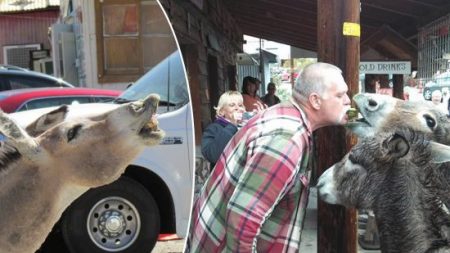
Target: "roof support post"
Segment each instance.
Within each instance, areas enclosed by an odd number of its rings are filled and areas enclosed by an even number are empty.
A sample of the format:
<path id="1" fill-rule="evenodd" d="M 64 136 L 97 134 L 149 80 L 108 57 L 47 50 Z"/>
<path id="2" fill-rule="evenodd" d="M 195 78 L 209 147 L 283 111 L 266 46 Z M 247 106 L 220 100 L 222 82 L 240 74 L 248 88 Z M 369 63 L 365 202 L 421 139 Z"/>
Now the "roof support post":
<path id="1" fill-rule="evenodd" d="M 350 97 L 359 92 L 358 82 L 359 78 L 360 44 L 360 0 L 317 0 L 317 4 L 318 22 L 317 21 L 318 60 L 322 62 L 327 62 L 336 65 L 342 69 L 344 77 L 349 87 L 349 95 Z M 346 209 L 340 206 L 333 206 L 320 201 L 318 203 L 318 253 L 357 253 L 357 227 L 356 210 L 352 209 Z M 341 159 L 349 149 L 356 141 L 355 137 L 347 135 L 343 127 L 327 127 L 318 130 L 316 133 L 316 156 L 315 154 L 318 175 Z"/>

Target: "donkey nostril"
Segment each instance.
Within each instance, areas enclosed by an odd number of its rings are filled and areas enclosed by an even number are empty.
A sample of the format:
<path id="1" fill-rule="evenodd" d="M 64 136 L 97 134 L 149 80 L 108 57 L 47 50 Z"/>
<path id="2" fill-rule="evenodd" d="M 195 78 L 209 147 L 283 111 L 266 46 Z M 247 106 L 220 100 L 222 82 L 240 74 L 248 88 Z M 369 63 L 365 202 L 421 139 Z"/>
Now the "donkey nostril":
<path id="1" fill-rule="evenodd" d="M 369 102 L 369 106 L 374 107 L 376 107 L 378 105 L 376 101 L 372 99 L 369 99 L 368 104 Z"/>

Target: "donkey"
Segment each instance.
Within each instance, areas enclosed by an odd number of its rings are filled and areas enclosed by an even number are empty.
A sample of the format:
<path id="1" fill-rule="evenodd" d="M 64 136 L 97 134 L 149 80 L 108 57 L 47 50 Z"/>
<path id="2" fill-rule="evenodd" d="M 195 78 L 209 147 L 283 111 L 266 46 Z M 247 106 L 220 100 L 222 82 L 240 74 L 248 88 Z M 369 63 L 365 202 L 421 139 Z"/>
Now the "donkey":
<path id="1" fill-rule="evenodd" d="M 317 187 L 319 195 L 324 202 L 362 209 L 370 209 L 374 211 L 377 225 L 379 229 L 381 249 L 383 253 L 400 252 L 423 253 L 440 252 L 450 252 L 450 214 L 449 207 L 443 203 L 450 202 L 450 183 L 442 175 L 439 169 L 442 163 L 450 161 L 450 147 L 428 140 L 426 134 L 409 129 L 399 129 L 395 132 L 384 132 L 372 137 L 361 138 L 358 142 L 343 159 L 324 172 L 319 179 Z"/>
<path id="2" fill-rule="evenodd" d="M 62 121 L 59 117 L 65 113 L 56 113 L 53 123 L 49 121 L 52 117 L 48 115 L 37 120 L 34 125 L 30 125 L 29 131 L 36 130 L 33 137 L 20 127 L 4 113 L 0 111 L 0 131 L 8 138 L 1 144 L 0 155 L 0 214 L 5 218 L 0 220 L 0 252 L 17 253 L 32 253 L 38 249 L 67 206 L 91 187 L 96 187 L 113 182 L 123 173 L 127 164 L 139 154 L 146 145 L 157 145 L 165 134 L 159 129 L 155 116 L 159 100 L 159 95 L 152 94 L 142 101 L 125 104 L 105 113 L 90 117 Z M 52 124 L 56 126 L 48 127 Z"/>
<path id="3" fill-rule="evenodd" d="M 432 139 L 440 143 L 450 145 L 450 122 L 447 117 L 446 113 L 442 111 L 432 103 L 427 101 L 405 101 L 386 95 L 367 93 L 362 93 L 354 96 L 353 98 L 359 111 L 363 117 L 347 124 L 346 127 L 360 137 L 375 135 L 377 132 L 398 127 L 408 127 L 429 134 Z"/>
<path id="4" fill-rule="evenodd" d="M 430 138 L 435 141 L 443 144 L 450 145 L 450 121 L 447 116 L 447 114 L 430 102 L 426 101 L 405 101 L 390 96 L 377 94 L 365 93 L 354 95 L 353 99 L 359 111 L 363 117 L 347 124 L 346 127 L 359 137 L 372 136 L 381 131 L 403 127 L 407 127 L 425 133 Z M 450 182 L 450 162 L 441 168 L 445 177 Z"/>

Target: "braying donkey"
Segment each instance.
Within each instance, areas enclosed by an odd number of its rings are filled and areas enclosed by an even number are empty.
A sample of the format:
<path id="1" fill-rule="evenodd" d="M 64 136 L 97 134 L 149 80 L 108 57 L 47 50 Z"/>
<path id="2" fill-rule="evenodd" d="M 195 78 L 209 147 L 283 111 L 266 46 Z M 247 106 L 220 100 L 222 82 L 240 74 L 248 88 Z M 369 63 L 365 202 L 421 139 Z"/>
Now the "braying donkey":
<path id="1" fill-rule="evenodd" d="M 0 112 L 0 131 L 7 137 L 6 141 L 1 142 L 0 153 L 0 214 L 4 217 L 0 221 L 0 252 L 17 253 L 33 253 L 39 248 L 66 207 L 78 197 L 90 188 L 111 183 L 121 175 L 129 162 L 142 151 L 145 145 L 157 145 L 164 135 L 163 131 L 158 129 L 155 114 L 160 97 L 154 94 L 141 101 L 122 105 L 113 110 L 96 116 L 62 121 L 67 107 L 39 119 L 29 126 L 28 132 L 20 127 L 4 113 Z"/>

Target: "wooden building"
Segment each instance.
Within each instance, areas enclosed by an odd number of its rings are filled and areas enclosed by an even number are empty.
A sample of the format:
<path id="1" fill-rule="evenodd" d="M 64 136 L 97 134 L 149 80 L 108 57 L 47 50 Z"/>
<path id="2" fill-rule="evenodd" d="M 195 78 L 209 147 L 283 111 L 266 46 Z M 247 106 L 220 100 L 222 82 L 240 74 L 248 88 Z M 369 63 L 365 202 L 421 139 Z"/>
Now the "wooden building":
<path id="1" fill-rule="evenodd" d="M 21 67 L 33 69 L 32 59 L 29 51 L 45 50 L 41 52 L 48 55 L 42 55 L 40 56 L 50 57 L 51 45 L 49 37 L 50 33 L 49 29 L 52 24 L 56 22 L 59 14 L 59 0 L 45 1 L 46 0 L 24 1 L 1 0 L 0 5 L 0 64 L 5 64 L 16 65 Z"/>

